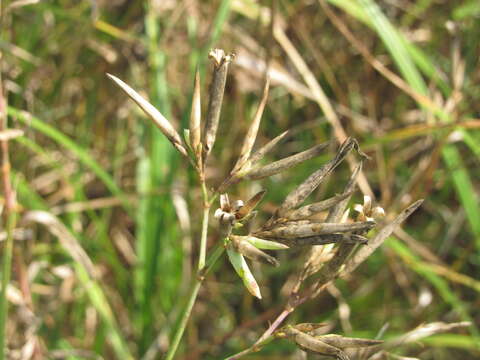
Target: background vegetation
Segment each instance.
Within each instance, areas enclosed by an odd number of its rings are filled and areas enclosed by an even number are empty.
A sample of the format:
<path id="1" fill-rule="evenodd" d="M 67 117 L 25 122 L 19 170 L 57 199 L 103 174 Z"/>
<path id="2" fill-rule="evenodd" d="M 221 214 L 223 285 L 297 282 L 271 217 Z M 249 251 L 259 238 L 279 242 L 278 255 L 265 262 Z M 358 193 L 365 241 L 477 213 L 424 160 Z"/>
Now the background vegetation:
<path id="1" fill-rule="evenodd" d="M 268 1 L 236 0 L 208 1 L 185 0 L 131 1 L 3 1 L 1 44 L 3 86 L 8 95 L 8 126 L 25 132 L 10 142 L 12 182 L 18 196 L 18 221 L 14 236 L 12 279 L 7 296 L 10 303 L 6 332 L 9 358 L 103 358 L 108 359 L 157 358 L 167 350 L 187 292 L 198 247 L 201 217 L 201 193 L 195 185 L 194 173 L 164 137 L 104 75 L 111 72 L 145 94 L 179 129 L 188 127 L 194 70 L 199 64 L 204 97 L 212 74 L 206 55 L 213 46 L 237 54 L 228 77 L 219 133 L 206 173 L 211 184 L 218 184 L 231 170 L 261 94 L 264 60 L 271 59 L 272 86 L 257 145 L 262 144 L 289 128 L 294 135 L 271 156 L 277 159 L 339 135 L 339 130 L 357 139 L 371 159 L 365 166 L 365 175 L 377 200 L 392 216 L 418 198 L 426 198 L 424 204 L 380 249 L 348 279 L 339 281 L 319 298 L 305 304 L 291 315 L 290 322 L 328 322 L 336 333 L 374 338 L 382 328 L 385 339 L 431 321 L 472 321 L 468 329 L 430 337 L 416 345 L 403 348 L 401 353 L 423 359 L 470 359 L 479 358 L 480 282 L 480 205 L 478 199 L 480 164 L 480 73 L 479 69 L 480 3 L 476 0 L 328 0 L 328 7 L 315 0 L 279 0 L 273 6 L 277 27 L 270 26 L 272 4 Z M 302 265 L 301 251 L 281 253 L 279 268 L 253 268 L 265 299 L 258 301 L 247 292 L 224 257 L 203 284 L 177 358 L 185 359 L 220 359 L 250 346 L 284 306 L 285 283 Z M 231 189 L 230 197 L 245 199 L 262 188 L 269 190 L 260 207 L 260 216 L 265 218 L 293 187 L 331 156 L 332 152 L 266 181 L 244 183 Z M 293 344 L 277 340 L 250 359 L 295 358 L 300 355 Z M 340 192 L 350 175 L 346 163 L 314 195 L 318 199 Z M 214 246 L 218 234 L 211 230 L 207 246 Z"/>

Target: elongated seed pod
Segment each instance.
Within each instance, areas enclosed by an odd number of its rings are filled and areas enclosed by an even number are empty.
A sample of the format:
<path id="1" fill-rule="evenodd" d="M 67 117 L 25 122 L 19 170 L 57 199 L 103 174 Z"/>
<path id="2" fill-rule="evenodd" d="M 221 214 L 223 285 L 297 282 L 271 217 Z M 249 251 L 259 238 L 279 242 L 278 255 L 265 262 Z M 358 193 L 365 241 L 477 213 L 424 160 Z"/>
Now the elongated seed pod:
<path id="1" fill-rule="evenodd" d="M 284 242 L 291 247 L 310 246 L 319 245 L 323 245 L 335 243 L 345 242 L 353 244 L 368 244 L 368 239 L 362 235 L 353 234 L 333 233 L 335 234 L 329 234 L 312 236 L 296 238 L 292 239 L 280 239 L 278 240 Z"/>
<path id="2" fill-rule="evenodd" d="M 224 51 L 220 49 L 215 49 L 210 51 L 209 56 L 214 61 L 213 79 L 210 88 L 210 96 L 204 133 L 203 146 L 203 157 L 204 163 L 214 144 L 218 127 L 223 99 L 229 63 L 232 61 L 233 55 L 226 55 Z"/>
<path id="3" fill-rule="evenodd" d="M 308 352 L 311 352 L 323 355 L 331 356 L 335 357 L 340 360 L 349 360 L 349 357 L 340 349 L 336 347 L 330 345 L 310 335 L 300 332 L 299 332 L 293 336 L 293 339 L 299 347 Z"/>
<path id="4" fill-rule="evenodd" d="M 289 211 L 281 216 L 290 219 L 288 220 L 293 220 L 304 219 L 316 214 L 320 212 L 328 209 L 334 206 L 351 195 L 352 192 L 340 194 L 325 200 L 308 205 L 302 207 L 296 210 Z"/>
<path id="5" fill-rule="evenodd" d="M 282 238 L 289 239 L 319 235 L 356 231 L 366 231 L 374 227 L 376 223 L 372 221 L 366 222 L 344 223 L 314 223 L 298 225 L 293 225 L 283 224 L 283 226 L 274 228 L 268 231 L 262 231 L 254 235 L 261 238 Z"/>
<path id="6" fill-rule="evenodd" d="M 348 138 L 341 146 L 334 159 L 330 161 L 311 175 L 299 186 L 288 195 L 282 204 L 279 210 L 279 214 L 296 207 L 302 203 L 320 184 L 326 176 L 332 172 L 342 161 L 351 150 L 352 150 L 356 143 L 352 138 Z"/>
<path id="7" fill-rule="evenodd" d="M 340 219 L 345 210 L 350 199 L 356 187 L 356 181 L 359 174 L 363 166 L 363 162 L 361 160 L 354 170 L 344 190 L 343 194 L 349 194 L 347 197 L 338 203 L 332 208 L 330 210 L 326 220 L 328 222 L 336 222 L 340 221 Z"/>
<path id="8" fill-rule="evenodd" d="M 304 151 L 288 157 L 274 162 L 265 166 L 255 169 L 250 170 L 246 176 L 247 179 L 256 180 L 271 176 L 279 173 L 312 158 L 317 156 L 327 147 L 329 142 L 317 145 L 309 149 Z"/>
<path id="9" fill-rule="evenodd" d="M 201 158 L 201 149 L 200 145 L 201 141 L 201 104 L 200 81 L 200 76 L 198 68 L 195 75 L 194 88 L 192 103 L 192 107 L 191 111 L 189 127 L 190 133 L 191 147 L 195 155 L 198 166 Z"/>
<path id="10" fill-rule="evenodd" d="M 340 349 L 353 348 L 359 348 L 366 347 L 383 343 L 384 341 L 380 340 L 376 340 L 360 338 L 354 338 L 344 337 L 340 335 L 334 334 L 325 334 L 327 335 L 315 336 L 315 338 L 327 344 L 335 347 Z"/>
<path id="11" fill-rule="evenodd" d="M 270 80 L 267 75 L 264 87 L 262 97 L 255 115 L 253 120 L 245 137 L 238 161 L 237 162 L 232 171 L 232 174 L 238 171 L 240 171 L 247 161 L 250 156 L 252 150 L 257 136 L 260 124 L 265 107 L 267 102 L 269 89 Z"/>
<path id="12" fill-rule="evenodd" d="M 249 162 L 253 165 L 255 165 L 258 161 L 262 160 L 265 155 L 269 152 L 282 140 L 286 137 L 289 132 L 288 130 L 287 130 L 271 140 L 258 150 L 250 157 Z"/>

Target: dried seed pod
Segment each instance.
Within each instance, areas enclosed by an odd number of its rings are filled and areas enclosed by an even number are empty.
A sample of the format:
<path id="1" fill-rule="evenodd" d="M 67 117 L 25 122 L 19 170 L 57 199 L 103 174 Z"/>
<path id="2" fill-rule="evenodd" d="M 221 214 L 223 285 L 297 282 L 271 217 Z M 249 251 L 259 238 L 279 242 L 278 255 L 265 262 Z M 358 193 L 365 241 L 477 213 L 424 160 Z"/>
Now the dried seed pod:
<path id="1" fill-rule="evenodd" d="M 282 224 L 282 226 L 273 228 L 273 229 L 256 233 L 253 235 L 263 238 L 276 238 L 291 239 L 336 233 L 340 232 L 363 231 L 367 231 L 374 227 L 376 223 L 372 221 L 367 222 L 345 223 L 312 223 L 297 225 Z"/>
<path id="2" fill-rule="evenodd" d="M 229 259 L 231 263 L 235 270 L 242 280 L 244 284 L 247 289 L 251 294 L 261 300 L 261 295 L 259 287 L 245 260 L 242 255 L 237 252 L 231 247 L 227 247 L 226 251 Z"/>
<path id="3" fill-rule="evenodd" d="M 294 341 L 301 349 L 305 351 L 323 355 L 328 356 L 334 357 L 341 360 L 349 360 L 347 354 L 340 349 L 334 346 L 328 344 L 320 340 L 316 337 L 310 335 L 298 330 L 290 325 L 289 325 L 276 332 L 276 336 L 281 338 L 286 337 Z"/>
<path id="4" fill-rule="evenodd" d="M 220 49 L 214 49 L 209 52 L 209 57 L 213 60 L 214 64 L 213 79 L 210 88 L 210 96 L 204 133 L 203 146 L 203 161 L 204 163 L 214 144 L 218 127 L 223 99 L 229 63 L 233 60 L 233 55 L 226 55 L 224 51 Z"/>
<path id="5" fill-rule="evenodd" d="M 255 142 L 258 132 L 260 124 L 261 119 L 267 102 L 269 89 L 270 80 L 267 76 L 263 91 L 263 94 L 257 110 L 255 114 L 254 118 L 250 126 L 244 141 L 240 154 L 239 158 L 231 173 L 235 173 L 241 170 L 249 158 Z"/>
<path id="6" fill-rule="evenodd" d="M 330 210 L 326 220 L 328 222 L 339 222 L 342 216 L 345 212 L 348 202 L 352 196 L 350 195 L 343 200 L 337 204 Z M 347 193 L 351 194 L 354 192 L 356 185 L 356 181 L 361 170 L 363 166 L 363 162 L 360 162 L 354 170 L 344 190 L 343 194 L 347 194 Z"/>
<path id="7" fill-rule="evenodd" d="M 271 176 L 279 173 L 312 158 L 317 156 L 327 147 L 329 143 L 324 143 L 315 146 L 307 150 L 288 157 L 274 162 L 265 166 L 258 168 L 250 170 L 245 177 L 246 179 L 256 180 Z"/>
<path id="8" fill-rule="evenodd" d="M 190 144 L 193 151 L 199 167 L 201 167 L 199 163 L 201 160 L 201 105 L 200 82 L 200 76 L 198 68 L 195 75 L 194 88 L 192 103 L 192 107 L 191 111 L 189 128 L 190 132 Z"/>
<path id="9" fill-rule="evenodd" d="M 301 323 L 299 324 L 293 325 L 293 326 L 295 329 L 304 333 L 309 333 L 326 326 L 329 324 L 325 323 Z"/>
<path id="10" fill-rule="evenodd" d="M 385 341 L 380 340 L 376 340 L 360 338 L 354 338 L 344 337 L 340 335 L 334 334 L 325 334 L 327 335 L 316 336 L 315 338 L 323 342 L 340 349 L 353 348 L 360 348 L 375 345 L 381 344 Z"/>
<path id="11" fill-rule="evenodd" d="M 290 220 L 294 220 L 303 219 L 307 218 L 322 211 L 329 209 L 348 197 L 351 196 L 352 192 L 347 193 L 339 194 L 333 197 L 319 202 L 304 206 L 296 210 L 291 210 L 281 215 L 281 216 L 286 218 Z"/>
<path id="12" fill-rule="evenodd" d="M 262 199 L 266 192 L 267 191 L 263 190 L 254 195 L 254 196 L 247 201 L 244 206 L 240 207 L 236 213 L 236 218 L 238 219 L 242 219 L 248 215 L 257 205 Z"/>
<path id="13" fill-rule="evenodd" d="M 265 155 L 273 149 L 281 140 L 285 138 L 289 131 L 287 130 L 270 141 L 258 150 L 250 157 L 249 162 L 253 165 L 257 163 L 258 161 L 262 160 Z"/>
<path id="14" fill-rule="evenodd" d="M 231 235 L 230 239 L 235 250 L 242 255 L 252 260 L 261 262 L 272 265 L 277 266 L 279 265 L 278 261 L 273 257 L 265 253 L 253 245 L 242 236 Z"/>
<path id="15" fill-rule="evenodd" d="M 320 184 L 326 176 L 332 172 L 342 161 L 351 150 L 352 150 L 356 143 L 352 138 L 348 138 L 341 146 L 334 159 L 330 161 L 307 178 L 300 186 L 295 189 L 286 197 L 279 210 L 279 214 L 296 207 L 302 203 Z"/>
<path id="16" fill-rule="evenodd" d="M 107 76 L 112 80 L 143 110 L 146 115 L 152 119 L 155 124 L 161 131 L 169 140 L 179 152 L 186 156 L 188 156 L 185 148 L 182 143 L 180 136 L 168 120 L 150 103 L 139 94 L 132 88 L 124 82 L 118 78 L 112 75 L 107 73 Z"/>
<path id="17" fill-rule="evenodd" d="M 354 244 L 360 244 L 364 245 L 368 243 L 368 239 L 366 237 L 356 234 L 347 234 L 335 233 L 333 234 L 319 235 L 300 238 L 290 239 L 282 239 L 281 241 L 288 242 L 286 243 L 292 247 L 299 246 L 306 246 L 323 245 L 344 242 Z"/>

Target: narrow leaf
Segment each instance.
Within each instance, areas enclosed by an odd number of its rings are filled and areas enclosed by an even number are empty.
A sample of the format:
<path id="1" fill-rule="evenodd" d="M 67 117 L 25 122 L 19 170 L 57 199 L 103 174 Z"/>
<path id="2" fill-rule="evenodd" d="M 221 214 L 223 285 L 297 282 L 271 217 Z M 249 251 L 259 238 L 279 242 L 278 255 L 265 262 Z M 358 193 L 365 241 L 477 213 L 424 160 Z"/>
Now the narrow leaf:
<path id="1" fill-rule="evenodd" d="M 187 150 L 183 147 L 181 139 L 179 135 L 168 120 L 150 103 L 128 85 L 124 82 L 118 78 L 112 75 L 107 73 L 107 76 L 112 80 L 144 111 L 146 115 L 152 119 L 155 124 L 161 131 L 169 140 L 179 152 L 186 156 L 187 156 Z"/>
<path id="2" fill-rule="evenodd" d="M 259 128 L 262 116 L 267 102 L 269 89 L 270 80 L 267 75 L 264 87 L 262 97 L 255 115 L 253 120 L 246 135 L 240 154 L 239 158 L 232 172 L 233 173 L 238 172 L 242 168 L 249 158 L 255 142 Z"/>

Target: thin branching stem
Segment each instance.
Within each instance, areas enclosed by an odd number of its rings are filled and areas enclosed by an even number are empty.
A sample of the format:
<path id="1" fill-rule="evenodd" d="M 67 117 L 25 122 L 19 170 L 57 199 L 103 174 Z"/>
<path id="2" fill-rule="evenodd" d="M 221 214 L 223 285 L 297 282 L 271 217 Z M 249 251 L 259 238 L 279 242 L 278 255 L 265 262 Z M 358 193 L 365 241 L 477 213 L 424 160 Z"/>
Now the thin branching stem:
<path id="1" fill-rule="evenodd" d="M 1 179 L 4 197 L 4 209 L 3 214 L 5 222 L 6 232 L 7 236 L 2 258 L 2 278 L 0 298 L 0 360 L 4 359 L 6 355 L 6 326 L 8 311 L 7 288 L 10 281 L 13 250 L 13 232 L 16 223 L 15 200 L 15 196 L 11 182 L 11 178 L 9 152 L 9 146 L 8 139 L 0 141 L 1 153 Z M 4 92 L 2 78 L 0 73 L 0 132 L 7 130 L 7 100 Z M 0 0 L 0 29 L 3 29 L 4 15 L 4 2 Z"/>
<path id="2" fill-rule="evenodd" d="M 198 269 L 199 273 L 205 266 L 206 252 L 206 248 L 208 228 L 208 221 L 210 208 L 211 204 L 208 200 L 208 194 L 206 188 L 205 182 L 202 182 L 202 189 L 204 200 L 204 205 L 202 223 L 202 230 L 201 235 L 200 250 L 198 264 Z"/>
<path id="3" fill-rule="evenodd" d="M 200 288 L 205 276 L 205 275 L 214 264 L 221 254 L 216 251 L 213 253 L 214 259 L 209 259 L 207 267 L 206 266 L 206 249 L 208 230 L 208 226 L 209 214 L 213 199 L 209 199 L 207 188 L 202 176 L 201 179 L 201 183 L 203 198 L 203 207 L 202 229 L 201 234 L 197 273 L 191 288 L 186 306 L 184 310 L 179 324 L 173 338 L 168 352 L 165 358 L 167 360 L 173 359 L 177 350 L 188 322 Z"/>

